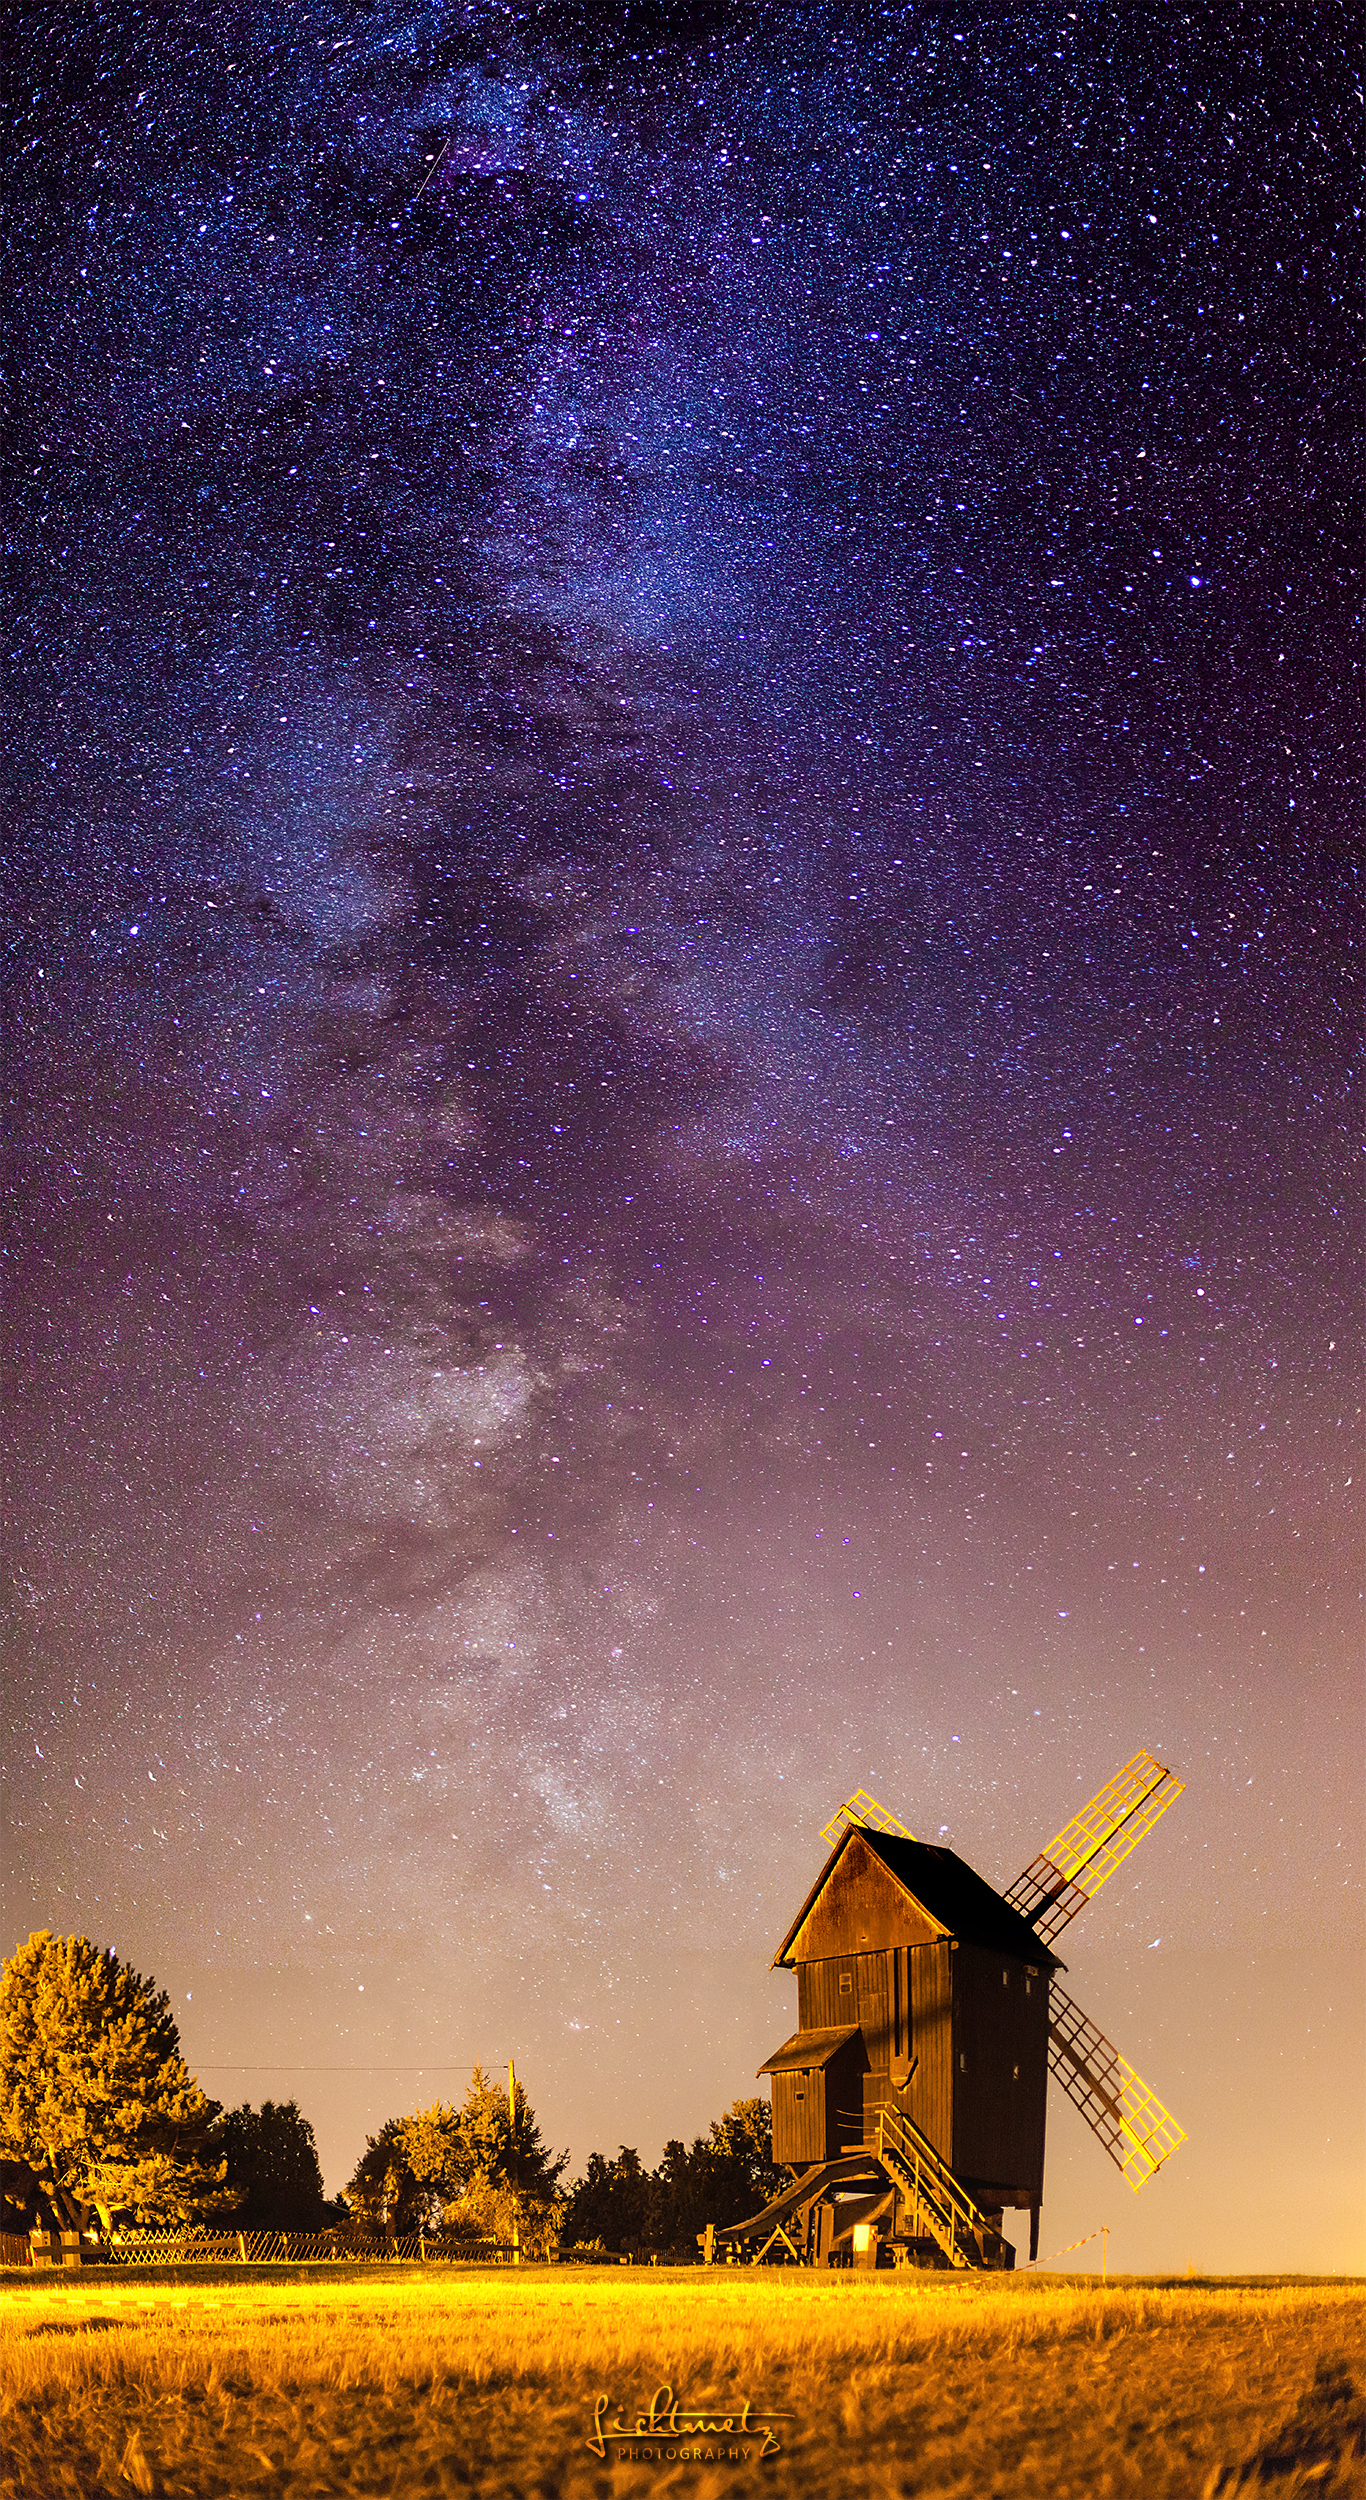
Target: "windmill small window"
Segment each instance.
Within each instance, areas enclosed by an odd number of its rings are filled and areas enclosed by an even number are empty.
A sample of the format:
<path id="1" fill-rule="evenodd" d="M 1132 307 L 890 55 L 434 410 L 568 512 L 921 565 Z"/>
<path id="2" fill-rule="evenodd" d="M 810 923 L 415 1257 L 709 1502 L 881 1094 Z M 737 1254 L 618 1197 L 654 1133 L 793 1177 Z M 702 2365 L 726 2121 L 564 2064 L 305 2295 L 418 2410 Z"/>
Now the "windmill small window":
<path id="1" fill-rule="evenodd" d="M 852 1994 L 853 1986 L 853 1975 L 848 1969 L 842 1969 L 839 1974 L 839 1994 L 844 1995 Z"/>

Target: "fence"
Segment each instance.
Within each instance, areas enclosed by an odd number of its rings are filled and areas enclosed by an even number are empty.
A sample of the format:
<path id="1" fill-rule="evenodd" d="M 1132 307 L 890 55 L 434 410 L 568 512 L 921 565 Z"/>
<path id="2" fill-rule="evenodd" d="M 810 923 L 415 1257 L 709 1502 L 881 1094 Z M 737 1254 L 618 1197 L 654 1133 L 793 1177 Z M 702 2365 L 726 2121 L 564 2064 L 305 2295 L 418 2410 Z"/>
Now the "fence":
<path id="1" fill-rule="evenodd" d="M 92 2264 L 128 2267 L 244 2264 L 260 2266 L 272 2264 L 440 2263 L 503 2266 L 531 2263 L 605 2265 L 697 2263 L 694 2250 L 612 2252 L 595 2244 L 552 2249 L 543 2260 L 529 2259 L 517 2243 L 468 2239 L 445 2233 L 397 2237 L 344 2229 L 315 2234 L 256 2231 L 121 2231 L 112 2237 L 47 2234 L 0 2234 L 0 2267 Z"/>
<path id="2" fill-rule="evenodd" d="M 436 2262 L 505 2265 L 521 2262 L 521 2251 L 515 2243 L 464 2239 L 448 2234 L 397 2236 L 340 2230 L 321 2233 L 202 2231 L 120 2231 L 110 2237 L 87 2237 L 80 2251 L 85 2263 L 118 2266 L 299 2263 Z M 0 2266 L 51 2263 L 46 2235 L 24 2236 L 0 2234 Z"/>

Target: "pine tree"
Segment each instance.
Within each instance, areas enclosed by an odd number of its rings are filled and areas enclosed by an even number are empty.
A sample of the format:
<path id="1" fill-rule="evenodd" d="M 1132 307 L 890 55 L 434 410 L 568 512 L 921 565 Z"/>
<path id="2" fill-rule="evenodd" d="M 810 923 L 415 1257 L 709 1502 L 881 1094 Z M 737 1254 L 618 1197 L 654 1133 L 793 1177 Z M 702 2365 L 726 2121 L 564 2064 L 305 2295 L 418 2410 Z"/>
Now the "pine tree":
<path id="1" fill-rule="evenodd" d="M 109 1952 L 80 1937 L 60 1938 L 35 1932 L 0 1970 L 0 2149 L 39 2166 L 50 2163 L 61 2183 L 118 2219 L 145 2227 L 206 2219 L 230 2208 L 217 2132 L 219 2105 L 207 2099 L 186 2067 L 167 1996 Z"/>
<path id="2" fill-rule="evenodd" d="M 334 2218 L 326 2202 L 313 2129 L 293 2100 L 278 2105 L 267 2099 L 258 2111 L 246 2103 L 228 2112 L 223 2124 L 223 2143 L 227 2166 L 227 2183 L 239 2199 L 232 2218 L 236 2226 L 243 2229 L 318 2230 Z"/>
<path id="3" fill-rule="evenodd" d="M 552 2159 L 524 2090 L 518 2085 L 513 2107 L 506 2089 L 491 2082 L 476 2066 L 464 2102 L 456 2115 L 452 2143 L 455 2178 L 465 2183 L 477 2177 L 508 2186 L 529 2197 L 550 2197 L 567 2162 L 567 2154 Z"/>
<path id="4" fill-rule="evenodd" d="M 358 2221 L 370 2229 L 388 2229 L 402 2237 L 428 2226 L 429 2204 L 414 2173 L 405 2148 L 405 2121 L 398 2119 L 387 2121 L 377 2136 L 367 2136 L 366 2147 L 344 2191 L 345 2200 Z"/>
<path id="5" fill-rule="evenodd" d="M 444 2176 L 450 2199 L 443 2216 L 448 2225 L 473 2237 L 508 2240 L 515 2226 L 527 2254 L 546 2255 L 558 2240 L 565 2202 L 556 2185 L 567 2163 L 568 2153 L 552 2158 L 525 2092 L 518 2086 L 513 2098 L 476 2067 L 460 2111 L 446 2113 L 448 2154 Z M 409 2124 L 415 2164 L 419 2139 L 413 2130 L 425 2128 L 425 2114 Z"/>

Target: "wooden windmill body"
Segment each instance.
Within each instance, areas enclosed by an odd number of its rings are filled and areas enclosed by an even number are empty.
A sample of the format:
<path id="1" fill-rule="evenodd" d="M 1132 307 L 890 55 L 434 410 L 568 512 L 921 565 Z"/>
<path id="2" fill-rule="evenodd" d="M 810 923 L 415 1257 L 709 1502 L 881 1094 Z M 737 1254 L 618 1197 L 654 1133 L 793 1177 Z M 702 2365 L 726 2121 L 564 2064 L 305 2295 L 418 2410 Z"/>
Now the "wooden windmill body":
<path id="1" fill-rule="evenodd" d="M 844 1805 L 821 1834 L 831 1852 L 773 1959 L 798 1977 L 798 2030 L 758 2070 L 772 2079 L 774 2160 L 793 2169 L 793 2187 L 750 2222 L 713 2235 L 819 2262 L 855 2245 L 862 2263 L 891 2255 L 902 2261 L 997 2266 L 1015 2262 L 1000 2225 L 1006 2208 L 1029 2210 L 1031 2258 L 1037 2254 L 1050 2071 L 1136 2191 L 1183 2139 L 1183 2132 L 1124 2058 L 1065 1994 L 1052 1942 L 1183 1790 L 1172 1773 L 1146 1753 L 1137 1755 L 1004 1893 L 999 1893 L 951 1850 L 920 1842 L 862 1790 Z"/>

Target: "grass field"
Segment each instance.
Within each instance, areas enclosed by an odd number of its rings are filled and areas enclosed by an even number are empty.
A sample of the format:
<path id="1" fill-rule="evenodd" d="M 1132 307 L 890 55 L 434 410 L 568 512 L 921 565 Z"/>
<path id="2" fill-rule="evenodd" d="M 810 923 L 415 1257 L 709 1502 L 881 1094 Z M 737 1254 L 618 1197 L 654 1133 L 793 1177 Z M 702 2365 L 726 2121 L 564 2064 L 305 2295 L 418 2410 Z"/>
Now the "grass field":
<path id="1" fill-rule="evenodd" d="M 264 2272 L 0 2277 L 0 2494 L 265 2500 L 306 2495 L 720 2493 L 917 2494 L 1097 2500 L 1267 2492 L 1281 2500 L 1366 2494 L 1363 2288 L 1339 2283 L 1086 2280 L 604 2268 L 503 2273 L 371 2269 Z M 662 2386 L 731 2429 L 664 2425 L 655 2436 L 623 2438 Z M 771 2454 L 753 2414 L 770 2416 Z"/>

